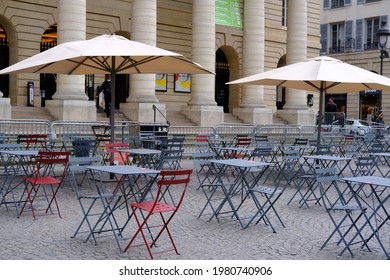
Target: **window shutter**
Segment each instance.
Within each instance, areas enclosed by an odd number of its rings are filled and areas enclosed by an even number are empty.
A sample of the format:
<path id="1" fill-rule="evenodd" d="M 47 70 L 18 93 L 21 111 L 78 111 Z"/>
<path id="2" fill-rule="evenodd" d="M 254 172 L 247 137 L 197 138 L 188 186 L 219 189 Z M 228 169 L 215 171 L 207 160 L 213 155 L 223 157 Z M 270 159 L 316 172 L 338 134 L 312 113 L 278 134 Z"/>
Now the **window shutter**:
<path id="1" fill-rule="evenodd" d="M 360 19 L 356 20 L 356 37 L 355 35 L 356 41 L 356 50 L 363 50 L 363 19 Z"/>
<path id="2" fill-rule="evenodd" d="M 330 0 L 324 0 L 323 3 L 323 8 L 326 9 L 330 8 Z"/>
<path id="3" fill-rule="evenodd" d="M 321 24 L 320 28 L 321 36 L 320 40 L 321 44 L 321 48 L 320 53 L 323 54 L 327 54 L 328 52 L 327 46 L 328 32 L 328 25 L 326 24 Z"/>
<path id="4" fill-rule="evenodd" d="M 346 50 L 352 50 L 354 46 L 353 45 L 353 35 L 352 33 L 353 21 L 351 20 L 347 21 L 345 21 L 345 43 L 344 43 Z"/>

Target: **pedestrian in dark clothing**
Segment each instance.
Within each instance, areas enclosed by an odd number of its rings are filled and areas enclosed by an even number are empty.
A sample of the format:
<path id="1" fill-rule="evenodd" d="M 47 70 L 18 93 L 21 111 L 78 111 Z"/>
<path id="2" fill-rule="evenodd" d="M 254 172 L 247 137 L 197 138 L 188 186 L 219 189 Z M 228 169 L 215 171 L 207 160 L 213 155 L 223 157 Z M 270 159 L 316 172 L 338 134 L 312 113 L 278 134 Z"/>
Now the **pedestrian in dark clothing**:
<path id="1" fill-rule="evenodd" d="M 102 92 L 103 90 L 104 96 L 105 108 L 105 112 L 107 117 L 110 117 L 110 112 L 111 94 L 111 75 L 107 74 L 105 76 L 105 81 L 102 83 L 101 88 Z"/>
<path id="2" fill-rule="evenodd" d="M 337 111 L 337 104 L 335 103 L 333 98 L 331 97 L 326 105 L 325 110 L 326 114 L 325 115 L 325 123 L 328 124 L 332 124 L 335 118 L 335 114 Z"/>
<path id="3" fill-rule="evenodd" d="M 384 117 L 383 113 L 380 113 L 376 119 L 375 122 L 376 123 L 380 125 L 380 124 L 384 124 Z"/>

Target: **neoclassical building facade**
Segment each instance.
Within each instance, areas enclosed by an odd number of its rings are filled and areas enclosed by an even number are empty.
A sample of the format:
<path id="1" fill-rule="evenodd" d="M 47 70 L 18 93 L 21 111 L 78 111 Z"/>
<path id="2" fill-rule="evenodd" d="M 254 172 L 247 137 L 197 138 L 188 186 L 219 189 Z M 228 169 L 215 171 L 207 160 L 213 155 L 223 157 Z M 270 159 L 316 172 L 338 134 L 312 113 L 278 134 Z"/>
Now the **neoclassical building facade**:
<path id="1" fill-rule="evenodd" d="M 377 33 L 382 24 L 389 27 L 390 9 L 389 0 L 349 0 L 337 1 L 321 0 L 321 53 L 327 55 L 331 56 L 351 64 L 388 77 L 390 74 L 390 67 L 389 58 L 383 58 L 382 70 L 381 67 L 380 51 L 378 44 L 379 39 Z M 365 91 L 350 93 L 341 93 L 332 95 L 341 111 L 344 111 L 348 117 L 357 119 L 372 120 L 371 115 L 375 115 L 373 111 L 382 110 L 386 116 L 390 110 L 390 97 L 388 92 L 383 92 L 379 90 L 367 90 Z M 387 49 L 390 45 L 387 42 Z M 331 95 L 326 97 L 327 100 Z"/>
<path id="2" fill-rule="evenodd" d="M 318 107 L 318 95 L 314 93 L 314 106 L 308 105 L 308 92 L 270 87 L 233 85 L 227 86 L 226 82 L 317 56 L 320 52 L 320 2 L 315 0 L 179 0 L 50 0 L 34 1 L 2 0 L 0 4 L 0 69 L 4 68 L 53 46 L 65 42 L 88 39 L 104 34 L 117 34 L 132 40 L 152 45 L 179 53 L 213 71 L 217 75 L 187 75 L 180 73 L 167 75 L 163 73 L 127 75 L 117 75 L 117 108 L 127 119 L 137 121 L 153 121 L 153 104 L 162 112 L 179 111 L 198 125 L 213 125 L 224 122 L 224 113 L 231 113 L 245 123 L 271 124 L 275 115 L 289 123 L 313 124 Z M 58 120 L 96 120 L 98 87 L 105 78 L 100 75 L 58 75 L 54 73 L 36 74 L 24 73 L 0 76 L 0 89 L 4 96 L 0 102 L 1 109 L 0 118 L 10 118 L 10 106 L 43 106 Z M 27 94 L 29 85 L 33 96 Z"/>

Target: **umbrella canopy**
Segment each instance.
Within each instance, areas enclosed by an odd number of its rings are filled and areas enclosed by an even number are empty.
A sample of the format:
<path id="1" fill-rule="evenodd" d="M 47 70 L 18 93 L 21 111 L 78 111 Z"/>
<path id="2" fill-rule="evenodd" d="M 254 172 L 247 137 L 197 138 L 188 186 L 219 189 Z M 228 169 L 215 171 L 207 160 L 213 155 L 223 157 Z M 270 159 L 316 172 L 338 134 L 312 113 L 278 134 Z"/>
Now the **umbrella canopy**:
<path id="1" fill-rule="evenodd" d="M 47 50 L 1 70 L 0 74 L 23 73 L 45 73 L 72 74 L 76 75 L 85 74 L 128 74 L 141 73 L 145 74 L 150 73 L 191 73 L 195 74 L 214 73 L 207 70 L 198 64 L 186 58 L 182 55 L 149 45 L 129 40 L 121 36 L 115 35 L 102 35 L 91 39 L 64 43 Z"/>
<path id="2" fill-rule="evenodd" d="M 318 130 L 317 139 L 317 144 L 320 144 L 321 125 L 323 114 L 323 105 L 325 93 L 342 93 L 355 92 L 369 89 L 382 90 L 390 90 L 390 79 L 367 70 L 363 69 L 333 58 L 325 56 L 320 56 L 305 61 L 292 64 L 268 71 L 246 77 L 227 83 L 228 84 L 268 85 L 272 85 L 311 91 L 318 91 L 320 96 Z"/>
<path id="3" fill-rule="evenodd" d="M 0 74 L 27 73 L 46 73 L 69 74 L 77 75 L 84 74 L 111 74 L 112 78 L 112 85 L 111 104 L 115 104 L 115 74 L 133 74 L 140 73 L 144 74 L 159 73 L 181 73 L 204 74 L 215 74 L 196 63 L 179 54 L 142 43 L 129 40 L 121 36 L 115 35 L 102 35 L 91 39 L 64 43 L 47 50 L 1 70 Z M 114 127 L 114 106 L 111 106 L 110 123 L 111 128 Z M 111 130 L 111 143 L 115 138 L 114 129 Z"/>

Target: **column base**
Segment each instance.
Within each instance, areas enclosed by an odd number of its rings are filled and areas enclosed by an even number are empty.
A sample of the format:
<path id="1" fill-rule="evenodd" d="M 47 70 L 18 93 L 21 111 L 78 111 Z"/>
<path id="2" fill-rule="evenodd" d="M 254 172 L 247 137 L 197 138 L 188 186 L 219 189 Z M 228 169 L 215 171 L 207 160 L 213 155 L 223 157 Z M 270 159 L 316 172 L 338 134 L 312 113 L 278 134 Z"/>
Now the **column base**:
<path id="1" fill-rule="evenodd" d="M 316 121 L 315 119 L 316 117 L 314 110 L 309 109 L 305 110 L 289 109 L 285 109 L 281 110 L 278 110 L 277 113 L 278 117 L 279 117 L 286 121 L 290 124 L 309 125 L 315 125 Z"/>
<path id="2" fill-rule="evenodd" d="M 156 104 L 152 103 L 121 103 L 120 107 L 121 111 L 127 119 L 134 121 L 145 122 L 155 122 L 153 121 L 159 122 L 166 123 L 166 109 L 165 104 L 157 103 Z M 158 108 L 154 112 L 153 105 L 154 105 Z"/>
<path id="3" fill-rule="evenodd" d="M 96 113 L 96 106 L 94 101 L 80 100 L 46 100 L 46 106 L 45 106 L 50 113 L 55 119 L 60 120 L 65 120 L 92 121 L 96 121 L 97 118 Z"/>
<path id="4" fill-rule="evenodd" d="M 3 119 L 11 119 L 11 107 L 10 98 L 0 98 L 0 118 Z"/>
<path id="5" fill-rule="evenodd" d="M 214 126 L 218 124 L 220 124 L 224 122 L 224 118 L 223 107 L 215 106 L 205 106 L 197 105 L 195 106 L 183 106 L 181 109 L 182 113 L 186 115 L 192 122 L 199 126 Z"/>
<path id="6" fill-rule="evenodd" d="M 268 108 L 237 108 L 233 109 L 233 114 L 243 121 L 244 123 L 257 125 L 258 124 L 272 124 L 273 122 L 273 113 L 272 109 Z"/>

